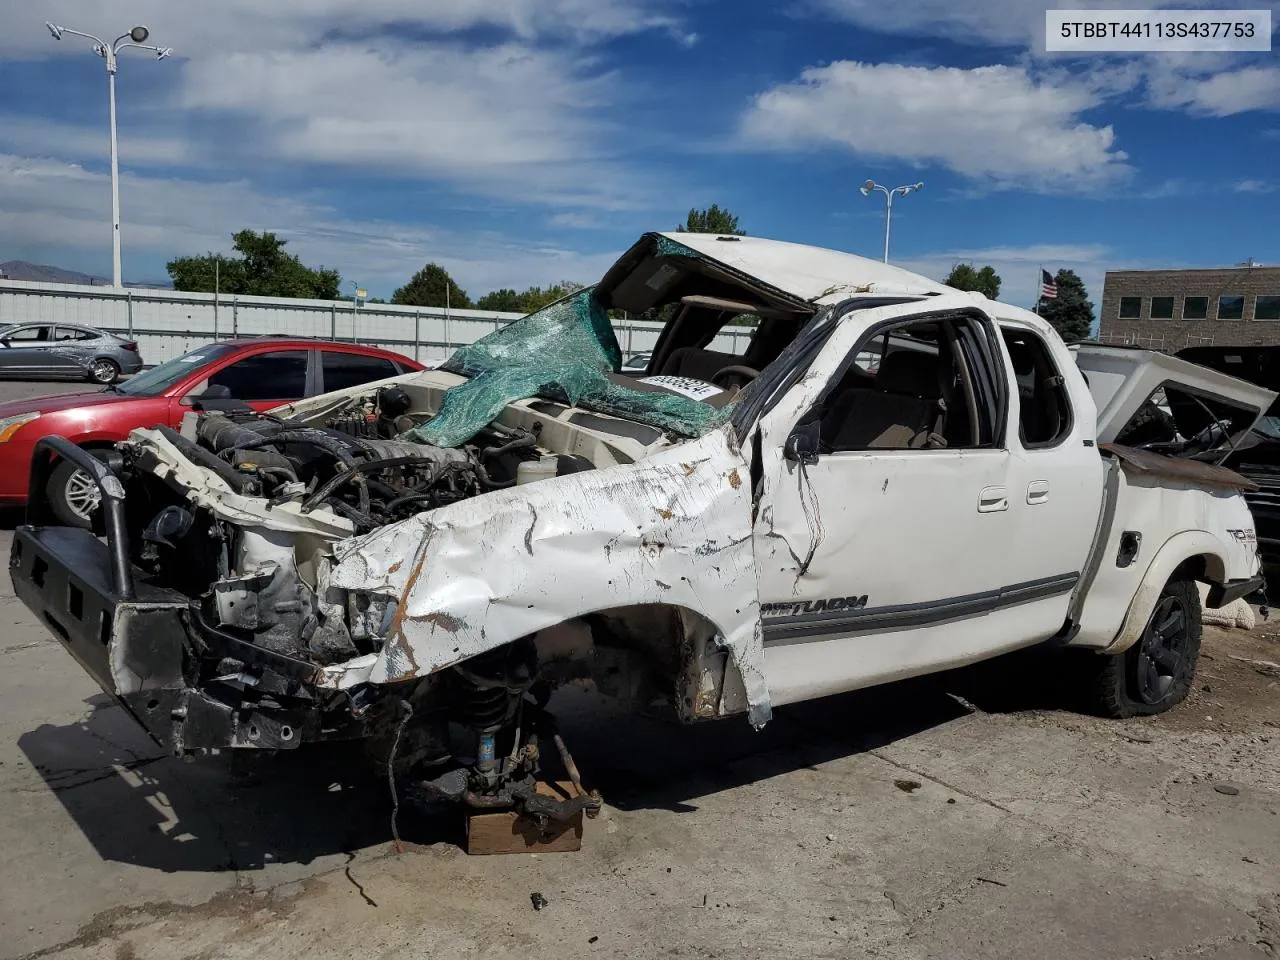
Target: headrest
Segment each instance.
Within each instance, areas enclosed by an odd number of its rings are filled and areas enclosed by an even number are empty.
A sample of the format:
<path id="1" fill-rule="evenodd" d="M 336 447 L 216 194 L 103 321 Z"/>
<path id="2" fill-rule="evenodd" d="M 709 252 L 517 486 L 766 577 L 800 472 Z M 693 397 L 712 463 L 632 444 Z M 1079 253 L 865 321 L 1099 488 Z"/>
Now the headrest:
<path id="1" fill-rule="evenodd" d="M 880 391 L 926 399 L 937 399 L 941 397 L 940 367 L 938 357 L 932 354 L 911 350 L 898 350 L 887 354 L 881 362 L 876 378 L 876 386 Z"/>
<path id="2" fill-rule="evenodd" d="M 1031 346 L 1019 341 L 1012 341 L 1007 343 L 1007 347 L 1015 374 L 1021 376 L 1035 372 L 1035 356 Z"/>

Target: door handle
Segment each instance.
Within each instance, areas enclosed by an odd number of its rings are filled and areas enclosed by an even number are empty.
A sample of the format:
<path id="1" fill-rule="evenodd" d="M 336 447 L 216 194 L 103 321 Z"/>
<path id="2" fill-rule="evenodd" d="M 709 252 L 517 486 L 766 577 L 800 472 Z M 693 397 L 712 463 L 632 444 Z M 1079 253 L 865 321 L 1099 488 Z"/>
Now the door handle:
<path id="1" fill-rule="evenodd" d="M 1007 510 L 1009 506 L 1006 486 L 990 486 L 981 491 L 978 503 L 978 512 L 983 513 L 999 512 Z"/>
<path id="2" fill-rule="evenodd" d="M 1034 505 L 1044 503 L 1048 501 L 1050 492 L 1050 486 L 1048 480 L 1039 480 L 1030 482 L 1027 492 L 1026 501 L 1029 505 Z"/>

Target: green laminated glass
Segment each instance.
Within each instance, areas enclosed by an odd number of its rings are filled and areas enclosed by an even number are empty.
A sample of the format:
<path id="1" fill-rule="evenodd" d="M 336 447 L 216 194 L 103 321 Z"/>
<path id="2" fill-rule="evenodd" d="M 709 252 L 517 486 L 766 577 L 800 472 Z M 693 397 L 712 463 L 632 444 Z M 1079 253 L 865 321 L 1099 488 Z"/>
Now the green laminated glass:
<path id="1" fill-rule="evenodd" d="M 441 369 L 470 378 L 445 393 L 439 412 L 429 421 L 400 436 L 402 440 L 452 447 L 465 443 L 501 414 L 509 403 L 537 396 L 629 419 L 687 437 L 699 436 L 728 419 L 730 408 L 717 409 L 683 396 L 662 392 L 633 390 L 615 383 L 608 376 L 618 370 L 622 355 L 606 311 L 588 287 L 458 350 Z"/>

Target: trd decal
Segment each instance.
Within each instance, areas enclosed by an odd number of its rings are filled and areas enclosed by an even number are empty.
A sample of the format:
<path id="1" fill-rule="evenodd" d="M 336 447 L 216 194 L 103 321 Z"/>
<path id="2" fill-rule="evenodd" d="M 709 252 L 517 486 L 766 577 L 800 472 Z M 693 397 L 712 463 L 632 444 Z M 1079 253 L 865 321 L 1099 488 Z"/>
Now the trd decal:
<path id="1" fill-rule="evenodd" d="M 866 607 L 868 600 L 867 594 L 859 596 L 838 597 L 806 601 L 762 604 L 761 613 L 763 617 L 789 617 L 828 612 L 857 610 Z"/>
<path id="2" fill-rule="evenodd" d="M 1239 542 L 1246 543 L 1256 543 L 1256 534 L 1254 529 L 1230 529 L 1226 532 Z"/>

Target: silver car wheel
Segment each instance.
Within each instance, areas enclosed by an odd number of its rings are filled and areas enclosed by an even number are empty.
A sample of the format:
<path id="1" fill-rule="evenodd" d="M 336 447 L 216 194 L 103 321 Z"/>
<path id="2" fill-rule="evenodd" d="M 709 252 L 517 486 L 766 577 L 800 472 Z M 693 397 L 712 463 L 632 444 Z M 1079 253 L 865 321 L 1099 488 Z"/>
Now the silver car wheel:
<path id="1" fill-rule="evenodd" d="M 102 359 L 96 359 L 89 365 L 89 372 L 90 378 L 97 383 L 106 384 L 112 383 L 118 375 L 118 369 L 110 360 Z"/>
<path id="2" fill-rule="evenodd" d="M 85 471 L 77 470 L 68 476 L 63 493 L 65 501 L 70 511 L 87 522 L 91 520 L 94 513 L 100 505 L 101 494 L 96 482 Z"/>

